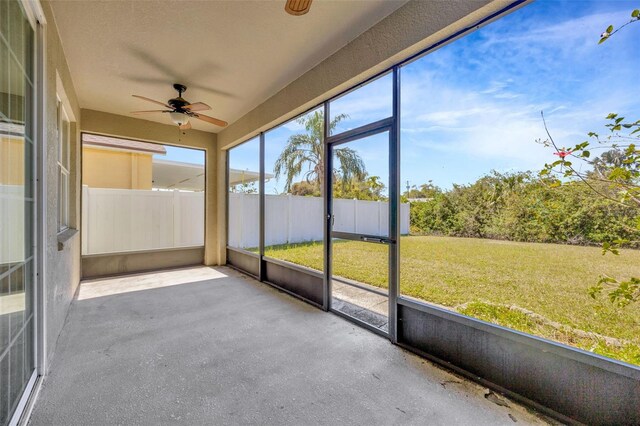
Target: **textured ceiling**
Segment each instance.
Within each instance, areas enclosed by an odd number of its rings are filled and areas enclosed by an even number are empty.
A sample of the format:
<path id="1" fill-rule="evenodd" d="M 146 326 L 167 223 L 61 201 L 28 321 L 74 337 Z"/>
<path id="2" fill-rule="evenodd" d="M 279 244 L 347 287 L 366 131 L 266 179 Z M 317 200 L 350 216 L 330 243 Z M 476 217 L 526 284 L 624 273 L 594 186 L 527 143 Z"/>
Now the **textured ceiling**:
<path id="1" fill-rule="evenodd" d="M 124 115 L 136 110 L 157 109 L 156 105 L 131 97 L 133 93 L 165 102 L 177 94 L 170 85 L 176 81 L 189 87 L 184 96 L 190 102 L 205 102 L 213 108 L 207 114 L 232 123 L 402 5 L 407 1 L 375 0 L 358 1 L 336 0 L 315 0 L 308 15 L 295 17 L 284 13 L 284 0 L 244 1 L 120 1 L 106 0 L 70 1 L 54 0 L 52 5 L 56 22 L 81 107 Z M 194 128 L 212 132 L 221 131 L 219 127 L 193 120 Z M 167 114 L 145 115 L 148 120 L 171 123 Z"/>

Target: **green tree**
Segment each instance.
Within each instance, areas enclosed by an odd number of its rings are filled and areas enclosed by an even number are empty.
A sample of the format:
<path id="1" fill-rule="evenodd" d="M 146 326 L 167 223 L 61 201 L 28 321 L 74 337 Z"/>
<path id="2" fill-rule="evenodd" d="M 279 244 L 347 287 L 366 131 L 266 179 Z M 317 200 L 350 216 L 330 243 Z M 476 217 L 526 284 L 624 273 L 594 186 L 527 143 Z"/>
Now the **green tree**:
<path id="1" fill-rule="evenodd" d="M 320 193 L 323 183 L 325 174 L 324 163 L 323 135 L 324 131 L 324 116 L 322 111 L 316 111 L 297 119 L 298 123 L 304 126 L 306 132 L 290 136 L 287 145 L 274 164 L 274 172 L 276 180 L 285 175 L 285 191 L 290 192 L 295 179 L 300 175 L 305 182 L 313 184 Z M 356 151 L 347 147 L 333 149 L 338 164 L 334 165 L 333 181 L 350 182 L 354 179 L 361 181 L 366 177 L 366 169 L 363 161 Z M 329 125 L 330 129 L 335 129 L 339 122 L 347 118 L 346 114 L 341 114 L 332 119 Z"/>
<path id="2" fill-rule="evenodd" d="M 388 198 L 383 194 L 386 187 L 379 176 L 368 176 L 368 175 L 361 179 L 355 177 L 348 181 L 338 180 L 334 181 L 333 193 L 336 198 L 365 200 L 376 201 L 384 201 Z"/>
<path id="3" fill-rule="evenodd" d="M 251 182 L 244 182 L 236 184 L 232 186 L 231 187 L 231 192 L 236 193 L 256 194 L 258 191 L 258 189 L 255 181 Z"/>
<path id="4" fill-rule="evenodd" d="M 442 192 L 440 188 L 433 184 L 431 180 L 428 182 L 419 186 L 414 185 L 412 186 L 402 194 L 402 202 L 405 202 L 410 199 L 420 199 L 427 200 L 433 197 Z"/>
<path id="5" fill-rule="evenodd" d="M 428 197 L 411 202 L 410 211 L 411 232 L 415 234 L 432 234 L 465 237 L 486 238 L 526 242 L 538 242 L 583 245 L 597 245 L 608 241 L 625 240 L 635 248 L 639 247 L 640 232 L 634 226 L 640 218 L 640 211 L 630 206 L 594 195 L 590 187 L 578 180 L 559 186 L 554 185 L 554 179 L 548 177 L 540 178 L 533 172 L 503 173 L 494 171 L 467 185 L 455 185 L 450 190 L 435 192 Z M 603 187 L 599 181 L 596 186 Z"/>
<path id="6" fill-rule="evenodd" d="M 321 197 L 321 192 L 320 187 L 314 183 L 304 181 L 293 183 L 291 189 L 290 194 L 298 196 L 308 196 Z"/>

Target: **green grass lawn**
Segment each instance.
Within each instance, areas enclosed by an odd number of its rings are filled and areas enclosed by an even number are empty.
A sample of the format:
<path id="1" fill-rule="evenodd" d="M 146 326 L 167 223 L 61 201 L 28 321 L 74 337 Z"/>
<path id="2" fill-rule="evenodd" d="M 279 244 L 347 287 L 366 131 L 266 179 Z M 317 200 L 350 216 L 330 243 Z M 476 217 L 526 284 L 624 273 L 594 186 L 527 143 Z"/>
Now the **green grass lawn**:
<path id="1" fill-rule="evenodd" d="M 619 256 L 608 254 L 604 257 L 600 248 L 552 244 L 522 243 L 482 239 L 422 236 L 408 236 L 401 239 L 401 294 L 441 305 L 464 314 L 578 347 L 635 364 L 640 364 L 640 303 L 623 308 L 615 308 L 605 297 L 595 300 L 588 295 L 588 290 L 602 274 L 622 278 L 640 275 L 640 250 L 623 250 Z M 334 242 L 334 274 L 380 287 L 387 287 L 387 246 L 349 241 Z M 308 243 L 286 246 L 267 247 L 264 255 L 321 270 L 323 261 L 322 243 Z"/>

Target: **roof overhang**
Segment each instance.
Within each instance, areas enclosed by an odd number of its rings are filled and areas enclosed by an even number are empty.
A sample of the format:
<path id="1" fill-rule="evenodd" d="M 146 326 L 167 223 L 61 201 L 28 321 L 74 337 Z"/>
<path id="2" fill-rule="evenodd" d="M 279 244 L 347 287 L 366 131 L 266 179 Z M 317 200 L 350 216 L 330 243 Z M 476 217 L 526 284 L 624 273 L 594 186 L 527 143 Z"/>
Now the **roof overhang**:
<path id="1" fill-rule="evenodd" d="M 82 137 L 83 146 L 87 146 L 108 149 L 113 149 L 123 151 L 140 152 L 144 153 L 164 155 L 166 151 L 165 147 L 161 144 L 145 142 L 122 138 L 117 138 L 92 134 L 83 132 Z"/>

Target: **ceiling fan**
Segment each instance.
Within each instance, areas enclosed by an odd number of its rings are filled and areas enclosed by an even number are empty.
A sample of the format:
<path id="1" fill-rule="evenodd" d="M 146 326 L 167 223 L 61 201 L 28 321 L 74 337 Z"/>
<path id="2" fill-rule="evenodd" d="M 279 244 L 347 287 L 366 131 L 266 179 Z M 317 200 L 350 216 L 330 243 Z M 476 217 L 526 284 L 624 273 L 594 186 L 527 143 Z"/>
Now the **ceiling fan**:
<path id="1" fill-rule="evenodd" d="M 187 86 L 177 83 L 172 86 L 179 93 L 178 97 L 169 100 L 165 103 L 141 96 L 137 95 L 131 95 L 134 97 L 158 104 L 164 106 L 167 110 L 156 110 L 134 111 L 130 114 L 165 113 L 169 113 L 172 121 L 182 129 L 191 129 L 190 118 L 195 118 L 224 128 L 228 123 L 222 120 L 205 115 L 200 113 L 200 111 L 206 111 L 212 108 L 206 104 L 201 102 L 191 103 L 182 98 L 182 94 L 187 90 Z"/>

